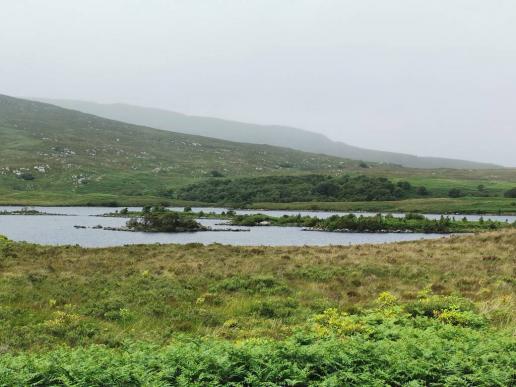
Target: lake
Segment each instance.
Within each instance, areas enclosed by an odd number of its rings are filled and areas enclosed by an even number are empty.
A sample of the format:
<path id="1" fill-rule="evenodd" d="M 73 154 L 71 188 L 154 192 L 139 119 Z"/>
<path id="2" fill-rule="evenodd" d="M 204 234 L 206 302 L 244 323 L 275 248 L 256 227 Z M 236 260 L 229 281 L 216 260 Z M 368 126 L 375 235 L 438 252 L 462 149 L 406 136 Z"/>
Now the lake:
<path id="1" fill-rule="evenodd" d="M 274 246 L 287 245 L 350 245 L 370 243 L 384 243 L 413 240 L 443 238 L 442 234 L 390 233 L 340 233 L 305 231 L 297 227 L 251 227 L 249 232 L 235 232 L 227 231 L 180 233 L 175 234 L 111 231 L 96 229 L 75 229 L 75 225 L 90 227 L 101 225 L 105 227 L 122 227 L 128 219 L 101 217 L 95 216 L 117 210 L 116 208 L 96 207 L 29 207 L 38 211 L 61 215 L 40 215 L 36 216 L 16 215 L 0 215 L 0 233 L 13 240 L 43 244 L 58 245 L 76 244 L 86 247 L 106 247 L 130 244 L 175 243 L 181 244 L 192 243 L 201 243 L 205 244 L 216 243 L 247 246 L 256 245 Z M 264 213 L 274 216 L 303 214 L 324 218 L 336 214 L 346 214 L 333 212 L 239 210 L 237 213 Z M 201 224 L 218 229 L 230 227 L 217 225 L 223 222 L 215 219 L 200 219 Z M 219 213 L 227 210 L 222 208 L 193 208 L 194 211 L 214 212 Z M 486 219 L 516 221 L 516 217 L 483 216 Z M 0 207 L 0 211 L 13 211 L 23 207 Z M 480 216 L 468 215 L 467 219 L 476 220 Z M 374 213 L 360 213 L 365 216 L 372 216 Z M 437 218 L 441 215 L 430 215 Z M 140 209 L 135 207 L 130 210 Z"/>

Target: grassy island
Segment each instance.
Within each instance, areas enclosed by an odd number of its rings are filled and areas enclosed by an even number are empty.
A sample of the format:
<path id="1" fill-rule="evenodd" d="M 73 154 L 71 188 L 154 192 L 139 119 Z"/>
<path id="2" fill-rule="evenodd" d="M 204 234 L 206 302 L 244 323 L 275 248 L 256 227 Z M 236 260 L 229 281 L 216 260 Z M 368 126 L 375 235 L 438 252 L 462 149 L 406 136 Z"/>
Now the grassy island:
<path id="1" fill-rule="evenodd" d="M 436 220 L 429 219 L 419 214 L 407 214 L 403 217 L 395 217 L 391 215 L 359 216 L 352 214 L 341 216 L 335 215 L 325 219 L 301 215 L 293 216 L 272 217 L 264 214 L 253 214 L 251 215 L 237 215 L 231 218 L 232 225 L 249 226 L 292 226 L 305 227 L 313 230 L 347 232 L 408 232 L 431 233 L 467 233 L 502 229 L 516 226 L 512 224 L 481 219 L 477 221 L 469 221 L 465 218 L 460 220 L 456 220 L 450 217 L 442 217 Z"/>

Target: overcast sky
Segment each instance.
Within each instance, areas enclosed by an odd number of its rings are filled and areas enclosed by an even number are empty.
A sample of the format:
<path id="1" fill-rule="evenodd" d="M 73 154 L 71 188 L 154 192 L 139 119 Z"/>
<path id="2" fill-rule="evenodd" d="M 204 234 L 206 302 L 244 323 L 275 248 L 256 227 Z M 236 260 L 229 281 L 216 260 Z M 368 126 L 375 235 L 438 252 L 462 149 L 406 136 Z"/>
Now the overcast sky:
<path id="1" fill-rule="evenodd" d="M 291 125 L 323 133 L 334 139 L 365 147 L 430 156 L 440 156 L 477 160 L 516 166 L 516 0 L 214 0 L 0 0 L 0 93 L 21 96 L 80 99 L 101 102 L 123 102 L 167 109 L 191 114 L 206 115 L 258 123 Z"/>

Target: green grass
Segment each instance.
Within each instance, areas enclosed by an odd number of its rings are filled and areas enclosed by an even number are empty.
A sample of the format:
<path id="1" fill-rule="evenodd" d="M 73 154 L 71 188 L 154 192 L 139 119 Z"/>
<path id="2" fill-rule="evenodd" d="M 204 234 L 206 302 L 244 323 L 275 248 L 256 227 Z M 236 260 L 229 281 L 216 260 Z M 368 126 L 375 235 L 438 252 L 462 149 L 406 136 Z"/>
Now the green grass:
<path id="1" fill-rule="evenodd" d="M 478 198 L 466 197 L 457 199 L 447 198 L 409 199 L 397 201 L 346 202 L 308 202 L 286 203 L 255 203 L 247 207 L 257 209 L 309 210 L 344 211 L 394 212 L 399 212 L 406 213 L 411 212 L 453 214 L 455 213 L 464 214 L 516 214 L 516 199 L 496 197 L 497 198 Z"/>
<path id="2" fill-rule="evenodd" d="M 0 344 L 11 351 L 48 349 L 62 344 L 75 345 L 103 344 L 116 347 L 126 339 L 150 341 L 161 345 L 178 333 L 234 339 L 269 337 L 278 339 L 288 337 L 312 316 L 331 307 L 350 311 L 372 304 L 379 293 L 390 290 L 404 301 L 414 300 L 420 290 L 427 287 L 439 294 L 459 294 L 475 301 L 493 323 L 511 327 L 514 320 L 513 296 L 514 288 L 512 254 L 516 232 L 504 232 L 441 240 L 372 246 L 310 248 L 296 247 L 240 247 L 216 245 L 147 245 L 97 249 L 43 246 L 1 241 L 0 305 L 2 317 L 0 321 Z M 41 324 L 54 319 L 57 312 L 77 314 L 86 325 L 84 333 L 59 336 L 49 334 Z M 227 322 L 237 320 L 238 329 L 227 329 Z"/>
<path id="3" fill-rule="evenodd" d="M 216 245 L 142 245 L 96 249 L 34 245 L 0 240 L 0 385 L 228 385 L 298 384 L 349 385 L 433 385 L 510 385 L 514 382 L 515 312 L 514 250 L 516 231 L 506 231 L 445 239 L 383 245 L 311 247 L 243 247 Z"/>

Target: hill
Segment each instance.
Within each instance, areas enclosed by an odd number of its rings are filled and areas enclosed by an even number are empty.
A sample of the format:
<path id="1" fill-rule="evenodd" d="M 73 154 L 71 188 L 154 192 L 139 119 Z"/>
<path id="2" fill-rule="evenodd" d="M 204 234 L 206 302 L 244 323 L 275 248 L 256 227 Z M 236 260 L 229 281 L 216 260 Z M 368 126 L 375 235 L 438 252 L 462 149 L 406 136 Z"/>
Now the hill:
<path id="1" fill-rule="evenodd" d="M 47 104 L 0 95 L 0 140 L 2 144 L 0 152 L 0 194 L 12 194 L 19 197 L 45 191 L 64 195 L 75 194 L 104 194 L 119 197 L 148 195 L 168 198 L 178 185 L 207 176 L 253 176 L 278 174 L 323 173 L 339 173 L 360 168 L 357 162 L 324 155 L 318 155 L 266 145 L 245 144 L 154 129 L 115 121 Z"/>
<path id="2" fill-rule="evenodd" d="M 445 158 L 425 157 L 420 157 L 412 155 L 366 149 L 353 146 L 340 142 L 333 141 L 321 134 L 291 127 L 272 125 L 259 125 L 208 117 L 192 116 L 165 110 L 122 104 L 107 104 L 70 100 L 48 100 L 41 101 L 103 117 L 139 125 L 144 125 L 165 130 L 222 139 L 232 141 L 259 144 L 266 144 L 291 148 L 308 152 L 319 153 L 356 160 L 403 165 L 407 167 L 420 168 L 453 168 L 462 169 L 497 168 L 497 165 Z"/>

